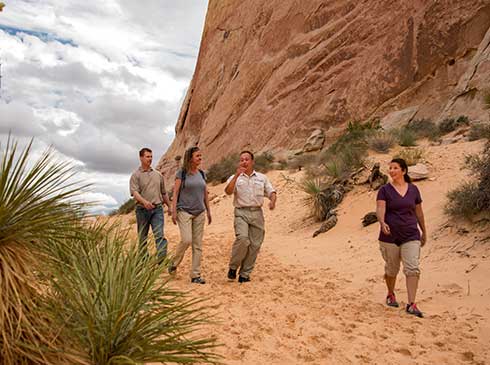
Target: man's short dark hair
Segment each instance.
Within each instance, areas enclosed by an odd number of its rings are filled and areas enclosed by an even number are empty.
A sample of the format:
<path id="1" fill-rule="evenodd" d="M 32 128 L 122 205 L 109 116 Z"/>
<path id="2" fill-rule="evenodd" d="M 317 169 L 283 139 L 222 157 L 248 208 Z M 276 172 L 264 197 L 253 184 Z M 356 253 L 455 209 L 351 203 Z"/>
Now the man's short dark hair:
<path id="1" fill-rule="evenodd" d="M 142 157 L 144 156 L 145 152 L 153 153 L 152 152 L 152 150 L 148 148 L 145 147 L 143 148 L 139 151 L 139 156 Z"/>
<path id="2" fill-rule="evenodd" d="M 251 160 L 254 160 L 254 155 L 251 151 L 247 150 L 243 150 L 245 151 L 240 152 L 240 156 L 245 153 L 249 154 L 251 158 Z"/>

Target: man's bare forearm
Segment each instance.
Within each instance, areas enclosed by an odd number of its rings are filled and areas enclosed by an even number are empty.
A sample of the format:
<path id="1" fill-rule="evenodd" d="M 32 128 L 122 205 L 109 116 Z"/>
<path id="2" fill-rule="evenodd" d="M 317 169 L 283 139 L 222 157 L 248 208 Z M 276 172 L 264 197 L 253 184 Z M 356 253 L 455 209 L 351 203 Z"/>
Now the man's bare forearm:
<path id="1" fill-rule="evenodd" d="M 236 182 L 238 178 L 237 174 L 235 174 L 235 175 L 231 181 L 228 184 L 225 188 L 225 192 L 228 196 L 229 195 L 233 194 L 235 188 Z"/>
<path id="2" fill-rule="evenodd" d="M 145 205 L 147 202 L 147 200 L 142 197 L 138 192 L 134 191 L 133 193 L 133 197 L 134 197 L 136 201 L 142 205 Z"/>

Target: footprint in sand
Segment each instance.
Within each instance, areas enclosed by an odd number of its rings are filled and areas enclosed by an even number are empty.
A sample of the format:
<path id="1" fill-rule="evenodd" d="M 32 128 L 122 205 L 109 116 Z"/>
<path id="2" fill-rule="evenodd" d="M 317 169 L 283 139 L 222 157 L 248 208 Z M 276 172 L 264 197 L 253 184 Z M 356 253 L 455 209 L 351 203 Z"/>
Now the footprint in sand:
<path id="1" fill-rule="evenodd" d="M 451 284 L 438 285 L 441 289 L 436 290 L 436 292 L 451 295 L 456 295 L 462 293 L 463 289 L 461 286 L 455 283 L 451 283 Z"/>
<path id="2" fill-rule="evenodd" d="M 403 355 L 410 357 L 412 356 L 412 354 L 410 350 L 406 348 L 398 348 L 396 349 L 395 350 L 395 351 Z"/>

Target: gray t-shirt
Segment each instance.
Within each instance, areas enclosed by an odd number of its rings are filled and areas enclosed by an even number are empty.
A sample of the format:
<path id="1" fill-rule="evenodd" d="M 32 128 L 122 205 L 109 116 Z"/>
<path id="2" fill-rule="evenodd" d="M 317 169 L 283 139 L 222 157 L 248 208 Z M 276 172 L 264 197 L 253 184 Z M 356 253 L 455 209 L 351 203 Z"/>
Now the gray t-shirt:
<path id="1" fill-rule="evenodd" d="M 183 170 L 181 169 L 176 172 L 176 178 L 182 180 L 180 191 L 178 198 L 177 205 L 177 210 L 183 210 L 188 213 L 196 216 L 202 213 L 205 209 L 204 199 L 206 188 L 205 176 L 199 171 L 194 174 L 187 172 L 183 180 Z"/>

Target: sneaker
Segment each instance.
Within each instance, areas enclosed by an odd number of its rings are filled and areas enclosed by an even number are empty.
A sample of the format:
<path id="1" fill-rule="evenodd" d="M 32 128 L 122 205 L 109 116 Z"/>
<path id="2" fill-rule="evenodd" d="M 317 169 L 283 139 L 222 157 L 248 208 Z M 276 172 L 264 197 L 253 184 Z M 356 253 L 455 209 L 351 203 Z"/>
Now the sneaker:
<path id="1" fill-rule="evenodd" d="M 406 312 L 409 314 L 414 315 L 418 317 L 423 318 L 423 314 L 417 307 L 415 303 L 411 303 L 413 304 L 407 304 L 406 307 Z"/>
<path id="2" fill-rule="evenodd" d="M 389 294 L 388 295 L 386 298 L 386 304 L 391 307 L 399 307 L 399 303 L 396 300 L 395 294 L 393 293 Z"/>
<path id="3" fill-rule="evenodd" d="M 205 284 L 206 281 L 202 278 L 200 277 L 196 277 L 191 279 L 191 283 L 204 284 Z"/>
<path id="4" fill-rule="evenodd" d="M 247 277 L 247 278 L 240 276 L 238 278 L 238 282 L 240 283 L 249 282 L 251 281 L 250 278 Z"/>
<path id="5" fill-rule="evenodd" d="M 235 280 L 237 275 L 235 274 L 237 274 L 237 270 L 236 269 L 232 269 L 230 268 L 227 275 L 228 279 L 233 280 Z"/>
<path id="6" fill-rule="evenodd" d="M 168 268 L 168 272 L 171 276 L 172 275 L 176 273 L 177 267 L 173 266 L 169 266 Z"/>

